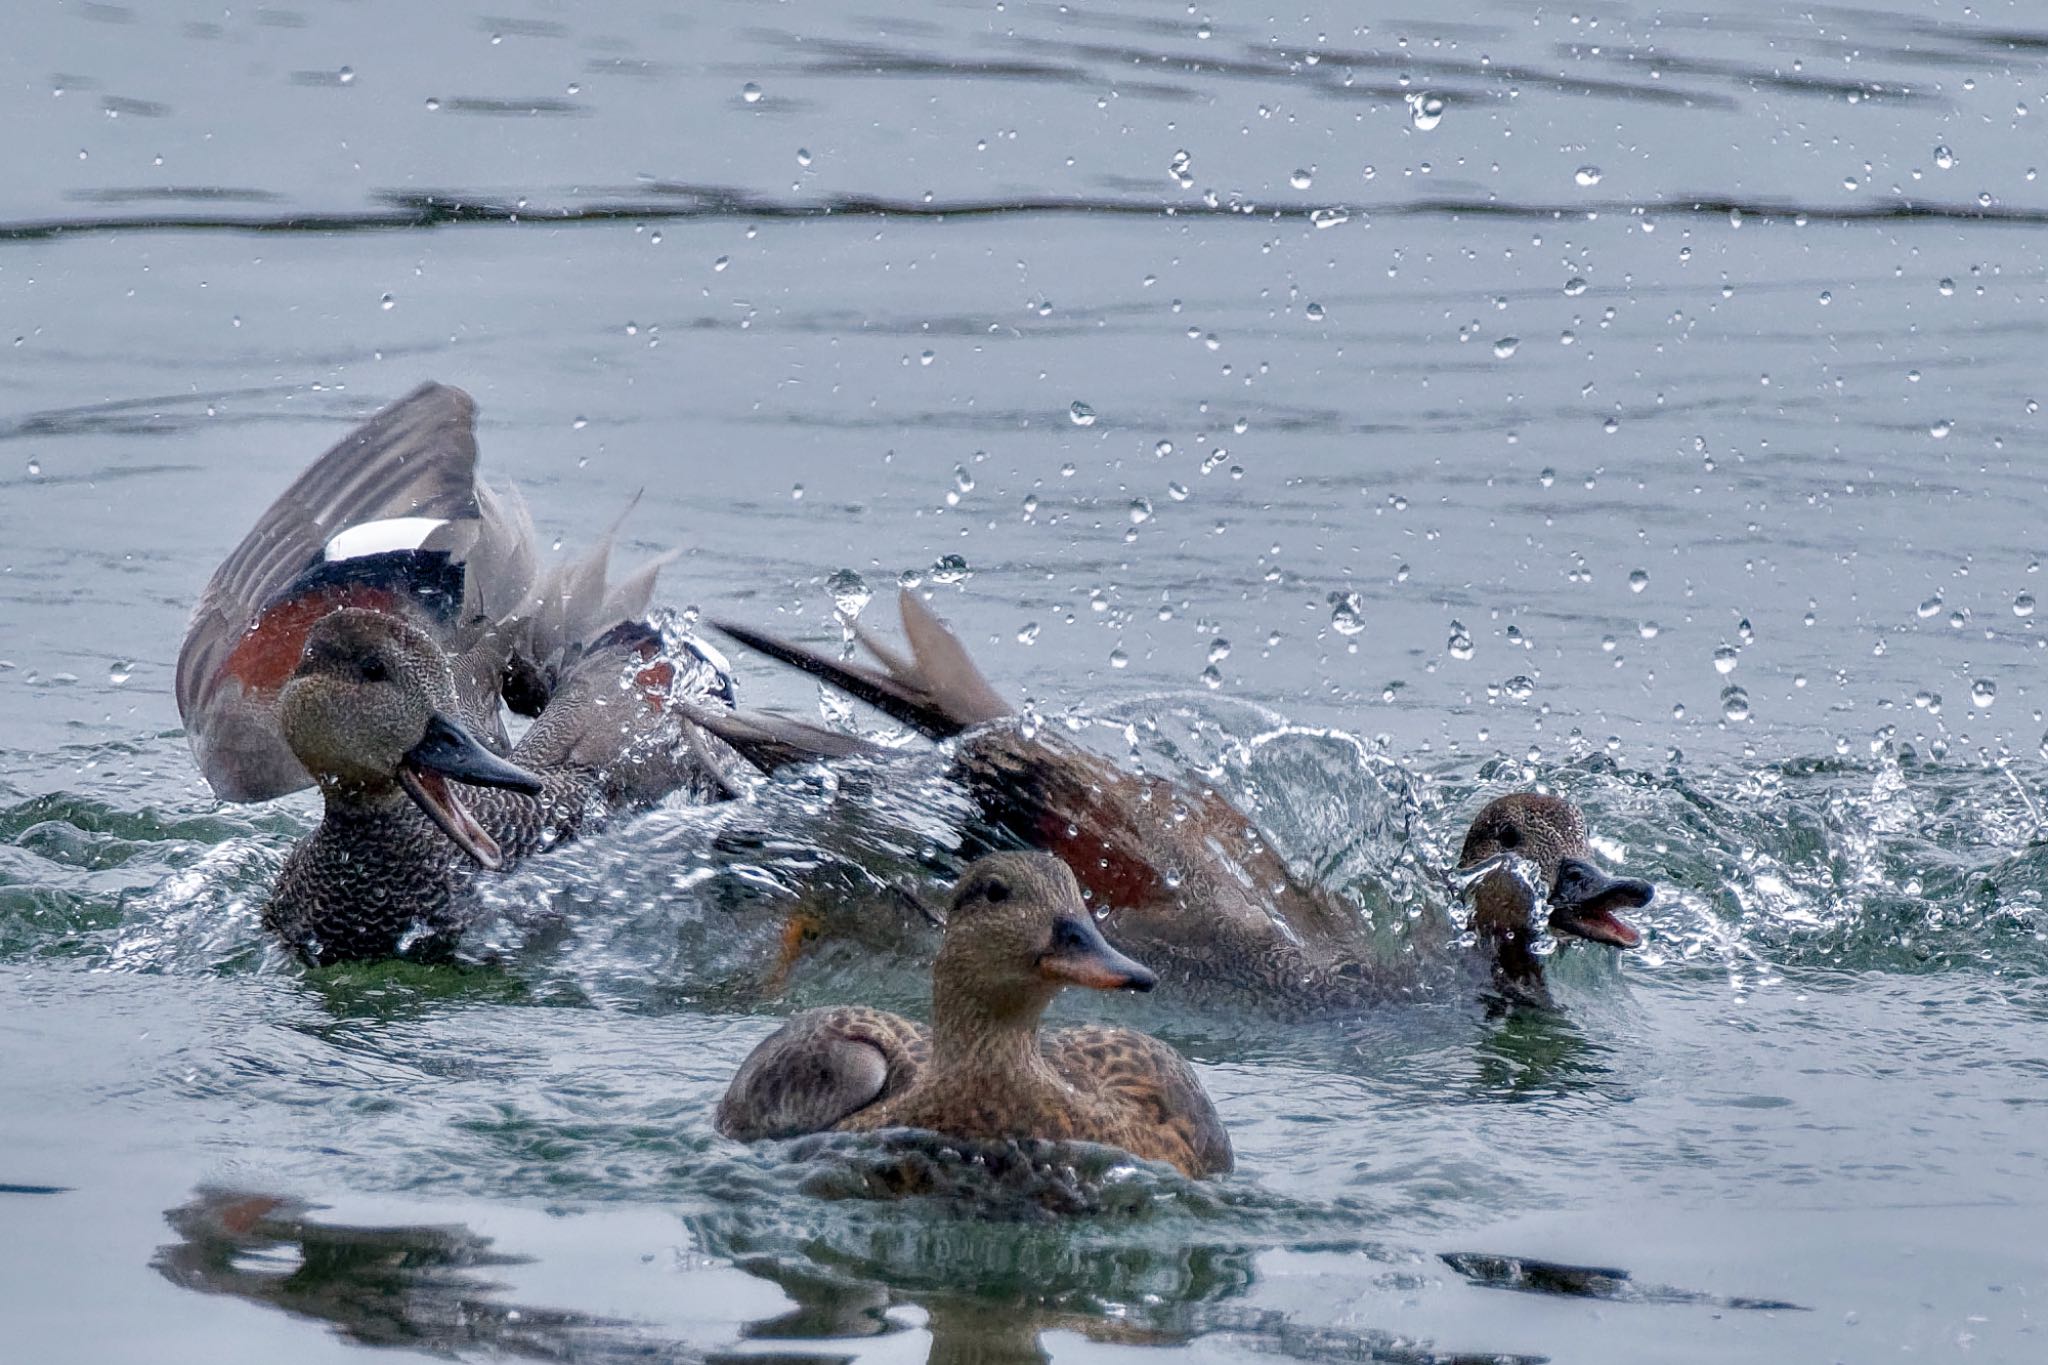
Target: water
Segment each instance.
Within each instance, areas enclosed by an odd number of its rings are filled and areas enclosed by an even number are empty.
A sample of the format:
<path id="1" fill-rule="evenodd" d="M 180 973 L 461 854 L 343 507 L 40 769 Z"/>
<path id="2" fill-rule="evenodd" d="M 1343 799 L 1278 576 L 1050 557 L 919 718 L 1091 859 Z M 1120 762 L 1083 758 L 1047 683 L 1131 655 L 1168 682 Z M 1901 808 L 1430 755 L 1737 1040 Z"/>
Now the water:
<path id="1" fill-rule="evenodd" d="M 0 178 L 0 620 L 0 1264 L 10 1348 L 43 1360 L 350 1358 L 371 1342 L 407 1353 L 651 1359 L 1338 1355 L 1403 1360 L 1470 1351 L 1584 1361 L 2040 1357 L 2040 1104 L 2048 1091 L 2038 524 L 2048 38 L 2029 6 L 1683 9 L 1482 5 L 1452 20 L 1299 7 L 1271 20 L 1164 4 L 951 6 L 888 17 L 821 5 L 470 10 L 371 1 L 296 9 L 82 4 L 24 17 L 0 52 L 11 174 Z M 1561 1018 L 1406 1011 L 1300 1029 L 1114 1001 L 1196 1057 L 1238 1143 L 1240 1174 L 1207 1188 L 1105 1166 L 1097 1213 L 1020 1223 L 856 1197 L 874 1151 L 740 1150 L 709 1133 L 709 1107 L 741 1056 L 793 1004 L 853 998 L 917 1007 L 921 986 L 887 917 L 764 1002 L 745 985 L 781 895 L 810 883 L 858 896 L 942 859 L 954 824 L 934 761 L 882 787 L 776 788 L 730 811 L 665 810 L 508 880 L 478 936 L 506 965 L 463 973 L 373 967 L 307 977 L 277 960 L 254 921 L 262 889 L 311 809 L 216 807 L 177 734 L 170 663 L 197 587 L 278 487 L 353 421 L 429 376 L 479 397 L 485 458 L 573 549 L 642 489 L 626 551 L 681 547 L 665 597 L 824 641 L 916 580 L 1014 700 L 1149 768 L 1208 771 L 1306 868 L 1369 899 L 1412 846 L 1440 860 L 1486 795 L 1540 780 L 1583 802 L 1604 856 L 1662 886 L 1642 952 L 1560 956 Z M 743 657 L 743 697 L 811 712 L 815 689 Z"/>

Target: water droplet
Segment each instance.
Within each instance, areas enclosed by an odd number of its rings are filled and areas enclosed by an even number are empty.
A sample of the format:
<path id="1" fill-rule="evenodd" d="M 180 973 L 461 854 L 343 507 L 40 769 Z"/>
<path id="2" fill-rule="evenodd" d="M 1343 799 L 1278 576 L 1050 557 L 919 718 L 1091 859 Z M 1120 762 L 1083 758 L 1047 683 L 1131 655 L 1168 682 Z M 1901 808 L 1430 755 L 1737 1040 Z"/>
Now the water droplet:
<path id="1" fill-rule="evenodd" d="M 1326 315 L 1324 307 L 1319 302 L 1309 302 L 1304 311 L 1305 317 L 1311 321 L 1323 321 Z"/>
<path id="2" fill-rule="evenodd" d="M 1290 185 L 1297 190 L 1307 190 L 1312 186 L 1313 178 L 1311 171 L 1303 169 L 1296 169 L 1290 177 Z"/>
<path id="3" fill-rule="evenodd" d="M 947 554 L 940 557 L 933 565 L 930 574 L 932 581 L 941 584 L 955 584 L 963 581 L 972 574 L 965 557 L 957 554 Z"/>
<path id="4" fill-rule="evenodd" d="M 1069 411 L 1070 419 L 1074 425 L 1083 427 L 1092 426 L 1097 421 L 1097 414 L 1087 403 L 1076 401 L 1071 404 Z"/>
<path id="5" fill-rule="evenodd" d="M 2034 613 L 2036 606 L 2035 599 L 2030 593 L 2022 592 L 2013 600 L 2012 609 L 2014 615 L 2022 618 L 2029 617 Z"/>
<path id="6" fill-rule="evenodd" d="M 1944 170 L 1952 169 L 1956 163 L 1956 159 L 1951 149 L 1946 144 L 1935 146 L 1933 154 L 1935 163 L 1938 168 Z"/>
<path id="7" fill-rule="evenodd" d="M 1444 98 L 1432 92 L 1423 91 L 1408 94 L 1405 98 L 1410 110 L 1412 125 L 1419 131 L 1432 131 L 1440 124 L 1446 105 Z"/>
<path id="8" fill-rule="evenodd" d="M 1972 683 L 1971 696 L 1973 705 L 1980 709 L 1990 708 L 1996 700 L 1997 688 L 1995 683 L 1987 679 L 1978 679 Z"/>
<path id="9" fill-rule="evenodd" d="M 741 93 L 743 101 L 749 104 L 758 103 L 762 98 L 762 89 L 757 83 L 750 81 L 743 85 Z"/>
<path id="10" fill-rule="evenodd" d="M 1200 676 L 1205 686 L 1213 690 L 1220 687 L 1222 682 L 1220 671 L 1213 665 L 1204 668 Z"/>
<path id="11" fill-rule="evenodd" d="M 1564 286 L 1564 293 L 1568 296 L 1576 297 L 1584 294 L 1588 288 L 1587 281 L 1582 277 L 1575 277 L 1568 280 Z"/>
<path id="12" fill-rule="evenodd" d="M 117 660 L 109 665 L 108 679 L 109 685 L 118 686 L 124 685 L 132 678 L 133 664 L 125 660 Z"/>
<path id="13" fill-rule="evenodd" d="M 1152 518 L 1153 510 L 1151 502 L 1147 499 L 1142 497 L 1131 500 L 1128 511 L 1132 525 L 1140 525 Z"/>
<path id="14" fill-rule="evenodd" d="M 1111 651 L 1108 660 L 1112 668 L 1122 669 L 1128 666 L 1129 657 L 1122 647 L 1118 646 Z"/>
<path id="15" fill-rule="evenodd" d="M 1658 622 L 1647 620 L 1639 623 L 1638 630 L 1639 637 L 1646 640 L 1656 638 L 1659 634 L 1661 629 Z"/>
<path id="16" fill-rule="evenodd" d="M 1029 622 L 1017 632 L 1016 639 L 1019 644 L 1027 646 L 1033 645 L 1039 636 L 1041 628 L 1037 622 Z"/>
<path id="17" fill-rule="evenodd" d="M 425 107 L 427 111 L 431 112 L 439 110 L 441 106 L 440 100 L 434 97 L 430 97 L 425 100 Z"/>
<path id="18" fill-rule="evenodd" d="M 1582 165 L 1574 172 L 1574 178 L 1577 185 L 1581 187 L 1590 187 L 1599 184 L 1604 174 L 1599 167 L 1592 165 Z"/>
<path id="19" fill-rule="evenodd" d="M 804 486 L 800 483 L 792 484 L 791 497 L 793 501 L 801 501 L 804 496 Z"/>
<path id="20" fill-rule="evenodd" d="M 812 163 L 813 158 L 811 152 L 806 148 L 800 147 L 795 156 L 800 167 L 809 167 Z"/>
<path id="21" fill-rule="evenodd" d="M 1731 722 L 1740 722 L 1749 719 L 1751 714 L 1750 700 L 1745 690 L 1738 685 L 1729 685 L 1722 690 L 1720 697 L 1724 717 Z"/>
<path id="22" fill-rule="evenodd" d="M 1183 149 L 1174 151 L 1169 162 L 1169 176 L 1183 189 L 1193 189 L 1194 182 L 1191 173 L 1192 158 L 1189 152 Z"/>
<path id="23" fill-rule="evenodd" d="M 1515 352 L 1519 345 L 1519 337 L 1509 336 L 1497 340 L 1492 347 L 1493 353 L 1496 358 L 1505 359 L 1512 356 Z"/>
<path id="24" fill-rule="evenodd" d="M 835 611 L 847 625 L 856 620 L 873 595 L 861 574 L 851 568 L 842 568 L 831 574 L 825 583 L 834 603 Z"/>
<path id="25" fill-rule="evenodd" d="M 1736 668 L 1739 661 L 1739 652 L 1734 646 L 1723 644 L 1716 648 L 1712 657 L 1715 670 L 1724 675 L 1730 673 Z"/>
<path id="26" fill-rule="evenodd" d="M 919 357 L 920 365 L 927 367 L 933 364 L 935 359 L 935 352 L 928 349 L 921 352 Z"/>
<path id="27" fill-rule="evenodd" d="M 1332 207 L 1326 207 L 1313 210 L 1310 215 L 1310 221 L 1313 227 L 1319 230 L 1326 229 L 1340 225 L 1348 221 L 1349 215 L 1348 210 Z"/>
<path id="28" fill-rule="evenodd" d="M 1220 636 L 1212 639 L 1207 652 L 1206 659 L 1208 663 L 1213 664 L 1219 663 L 1228 657 L 1231 652 L 1231 643 L 1226 639 Z"/>
<path id="29" fill-rule="evenodd" d="M 395 307 L 395 298 L 391 293 L 386 293 L 381 296 L 380 303 L 381 310 L 390 311 Z"/>
<path id="30" fill-rule="evenodd" d="M 572 421 L 572 429 L 581 431 L 586 428 L 588 424 L 588 420 L 586 416 L 578 415 Z"/>
<path id="31" fill-rule="evenodd" d="M 344 65 L 337 72 L 338 84 L 347 85 L 353 82 L 356 74 L 351 67 Z"/>
<path id="32" fill-rule="evenodd" d="M 1935 439 L 1944 439 L 1952 432 L 1953 425 L 1951 420 L 1945 418 L 1938 420 L 1929 427 L 1929 435 Z"/>
<path id="33" fill-rule="evenodd" d="M 1638 568 L 1631 571 L 1628 577 L 1628 584 L 1632 592 L 1640 593 L 1645 590 L 1649 582 L 1649 576 L 1646 570 Z"/>
<path id="34" fill-rule="evenodd" d="M 1539 471 L 1538 480 L 1541 486 L 1547 488 L 1553 486 L 1556 476 L 1554 468 L 1546 466 Z"/>
<path id="35" fill-rule="evenodd" d="M 43 467 L 39 459 L 31 458 L 26 464 L 26 472 L 29 478 L 38 479 L 42 476 Z"/>
<path id="36" fill-rule="evenodd" d="M 1938 290 L 1944 296 L 1952 296 L 1955 291 L 1955 285 L 1953 279 L 1945 277 L 1938 281 Z"/>
<path id="37" fill-rule="evenodd" d="M 1472 638 L 1462 623 L 1455 620 L 1450 623 L 1450 632 L 1447 642 L 1447 649 L 1453 658 L 1461 660 L 1468 660 L 1473 657 L 1474 647 Z"/>
<path id="38" fill-rule="evenodd" d="M 1536 686 L 1533 680 L 1526 675 L 1515 675 L 1502 683 L 1502 690 L 1508 697 L 1516 701 L 1527 701 L 1532 697 Z"/>
<path id="39" fill-rule="evenodd" d="M 1328 596 L 1328 601 L 1332 607 L 1331 625 L 1340 635 L 1355 636 L 1364 630 L 1365 624 L 1362 618 L 1363 603 L 1360 595 L 1354 591 L 1332 591 Z"/>

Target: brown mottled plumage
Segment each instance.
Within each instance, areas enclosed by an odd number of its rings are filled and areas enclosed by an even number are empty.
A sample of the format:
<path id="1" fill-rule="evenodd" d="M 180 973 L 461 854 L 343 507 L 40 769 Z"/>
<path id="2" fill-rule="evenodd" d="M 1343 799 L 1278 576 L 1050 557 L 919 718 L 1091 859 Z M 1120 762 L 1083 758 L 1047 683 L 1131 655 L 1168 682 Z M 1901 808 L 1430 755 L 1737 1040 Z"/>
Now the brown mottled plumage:
<path id="1" fill-rule="evenodd" d="M 721 1103 L 715 1119 L 719 1132 L 745 1141 L 832 1129 L 855 1132 L 907 1126 L 972 1140 L 1031 1138 L 1098 1142 L 1173 1165 L 1192 1177 L 1228 1172 L 1233 1164 L 1227 1133 L 1189 1064 L 1166 1044 L 1132 1030 L 1094 1025 L 1039 1033 L 1042 1012 L 1063 985 L 1150 990 L 1153 975 L 1103 941 L 1069 868 L 1048 854 L 1009 853 L 986 856 L 969 867 L 956 890 L 933 974 L 933 1023 L 929 1030 L 892 1013 L 862 1008 L 818 1009 L 793 1018 L 749 1055 Z"/>
<path id="2" fill-rule="evenodd" d="M 1068 864 L 1118 940 L 1190 996 L 1301 1014 L 1364 1006 L 1464 988 L 1463 960 L 1449 934 L 1418 923 L 1409 954 L 1392 960 L 1376 948 L 1358 907 L 1296 873 L 1249 818 L 1216 788 L 1196 781 L 1136 773 L 1043 727 L 1024 724 L 981 674 L 958 639 L 912 592 L 898 598 L 910 657 L 861 634 L 880 667 L 836 659 L 742 626 L 719 624 L 733 638 L 807 672 L 937 739 L 955 738 L 953 776 L 972 794 L 995 839 L 1053 852 Z M 803 757 L 836 757 L 848 752 L 846 737 L 786 718 L 753 713 L 707 717 L 703 723 L 766 770 Z M 1522 995 L 1541 998 L 1541 960 L 1505 930 L 1480 936 L 1483 952 L 1507 951 L 1506 978 L 1532 984 Z M 1584 860 L 1584 823 L 1573 810 L 1576 834 L 1531 832 L 1532 847 L 1555 845 Z M 1552 818 L 1545 806 L 1512 812 L 1539 825 Z M 1552 916 L 1552 929 L 1574 933 L 1573 924 Z M 1619 937 L 1589 934 L 1598 940 L 1628 947 Z M 1502 979 L 1490 957 L 1478 967 Z"/>

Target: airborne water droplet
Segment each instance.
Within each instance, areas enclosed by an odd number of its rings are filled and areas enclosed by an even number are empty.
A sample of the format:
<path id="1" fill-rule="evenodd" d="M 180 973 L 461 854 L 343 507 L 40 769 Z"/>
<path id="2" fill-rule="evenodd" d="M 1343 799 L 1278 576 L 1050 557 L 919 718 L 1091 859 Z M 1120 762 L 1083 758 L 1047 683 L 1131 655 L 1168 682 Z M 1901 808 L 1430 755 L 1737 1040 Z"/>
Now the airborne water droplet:
<path id="1" fill-rule="evenodd" d="M 1355 636 L 1364 630 L 1365 624 L 1362 618 L 1362 599 L 1356 591 L 1339 591 L 1329 592 L 1328 601 L 1332 607 L 1331 625 L 1340 635 Z"/>
<path id="2" fill-rule="evenodd" d="M 1649 582 L 1649 576 L 1646 570 L 1638 568 L 1631 571 L 1628 577 L 1628 583 L 1632 592 L 1640 593 L 1645 590 Z"/>
<path id="3" fill-rule="evenodd" d="M 1519 337 L 1509 336 L 1497 340 L 1493 345 L 1493 353 L 1496 358 L 1504 359 L 1512 356 L 1515 352 L 1519 345 Z"/>
<path id="4" fill-rule="evenodd" d="M 2022 618 L 2029 617 L 2034 613 L 2036 606 L 2035 598 L 2029 593 L 2022 592 L 2013 600 L 2012 609 L 2014 615 Z"/>
<path id="5" fill-rule="evenodd" d="M 1996 684 L 1989 679 L 1978 679 L 1972 684 L 1971 697 L 1973 704 L 1980 709 L 1989 708 L 1995 702 L 1997 691 Z"/>
<path id="6" fill-rule="evenodd" d="M 1290 183 L 1293 188 L 1299 190 L 1306 190 L 1312 187 L 1313 179 L 1312 173 L 1305 169 L 1296 169 L 1290 177 Z"/>
<path id="7" fill-rule="evenodd" d="M 1739 651 L 1731 645 L 1723 644 L 1716 648 L 1712 657 L 1715 670 L 1724 675 L 1730 673 L 1737 667 L 1739 660 Z"/>
<path id="8" fill-rule="evenodd" d="M 1455 620 L 1450 624 L 1450 632 L 1447 642 L 1447 649 L 1453 658 L 1461 660 L 1468 660 L 1473 657 L 1474 647 L 1472 638 L 1462 623 Z"/>
<path id="9" fill-rule="evenodd" d="M 1405 97 L 1410 110 L 1412 124 L 1419 131 L 1432 131 L 1440 124 L 1446 105 L 1444 98 L 1432 92 L 1423 91 L 1409 94 Z"/>
<path id="10" fill-rule="evenodd" d="M 1574 175 L 1575 182 L 1581 187 L 1590 187 L 1599 184 L 1604 174 L 1599 167 L 1592 165 L 1583 165 L 1577 169 Z"/>
<path id="11" fill-rule="evenodd" d="M 826 586 L 833 599 L 836 613 L 848 624 L 855 620 L 871 599 L 872 593 L 861 574 L 851 568 L 843 568 L 834 572 L 827 580 Z"/>
<path id="12" fill-rule="evenodd" d="M 1729 685 L 1721 693 L 1722 712 L 1728 721 L 1737 722 L 1749 719 L 1751 712 L 1750 701 L 1745 690 L 1738 685 Z"/>
<path id="13" fill-rule="evenodd" d="M 750 104 L 758 103 L 762 98 L 762 89 L 757 83 L 750 81 L 743 85 L 741 95 L 744 102 Z"/>
<path id="14" fill-rule="evenodd" d="M 1087 403 L 1076 401 L 1071 404 L 1069 411 L 1070 419 L 1074 425 L 1084 427 L 1091 426 L 1096 422 L 1097 418 L 1095 411 Z"/>
<path id="15" fill-rule="evenodd" d="M 1109 656 L 1109 662 L 1112 668 L 1122 669 L 1128 666 L 1129 657 L 1122 647 L 1118 646 L 1112 650 Z"/>

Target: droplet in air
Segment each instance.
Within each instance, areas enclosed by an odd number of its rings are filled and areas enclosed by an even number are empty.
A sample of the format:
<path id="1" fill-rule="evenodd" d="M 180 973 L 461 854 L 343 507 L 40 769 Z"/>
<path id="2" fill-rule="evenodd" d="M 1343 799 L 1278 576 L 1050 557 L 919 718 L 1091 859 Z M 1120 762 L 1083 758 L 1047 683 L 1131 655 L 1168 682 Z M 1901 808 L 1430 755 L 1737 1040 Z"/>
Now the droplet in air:
<path id="1" fill-rule="evenodd" d="M 1532 697 L 1535 690 L 1535 681 L 1526 675 L 1515 675 L 1502 683 L 1502 690 L 1511 699 L 1517 701 L 1527 701 Z"/>
<path id="2" fill-rule="evenodd" d="M 117 660 L 109 666 L 108 680 L 109 684 L 115 686 L 123 686 L 132 678 L 133 664 L 125 660 Z"/>
<path id="3" fill-rule="evenodd" d="M 757 83 L 750 81 L 743 85 L 741 93 L 743 101 L 749 104 L 758 103 L 762 98 L 762 89 Z"/>
<path id="4" fill-rule="evenodd" d="M 1304 310 L 1306 318 L 1311 321 L 1323 321 L 1326 315 L 1323 306 L 1317 302 L 1309 302 Z"/>
<path id="5" fill-rule="evenodd" d="M 2022 592 L 2013 600 L 2012 609 L 2014 615 L 2022 618 L 2029 617 L 2034 613 L 2036 606 L 2035 599 L 2030 593 Z"/>
<path id="6" fill-rule="evenodd" d="M 1588 287 L 1587 281 L 1582 277 L 1575 276 L 1568 280 L 1564 286 L 1563 292 L 1568 296 L 1576 297 L 1584 294 Z"/>
<path id="7" fill-rule="evenodd" d="M 1040 633 L 1040 625 L 1035 622 L 1029 622 L 1017 632 L 1016 639 L 1019 644 L 1027 646 L 1034 644 Z"/>
<path id="8" fill-rule="evenodd" d="M 1444 98 L 1432 92 L 1412 92 L 1405 97 L 1410 110 L 1412 124 L 1419 131 L 1432 131 L 1440 124 L 1446 105 Z"/>
<path id="9" fill-rule="evenodd" d="M 1296 169 L 1290 177 L 1290 185 L 1297 190 L 1307 190 L 1313 185 L 1313 177 L 1310 171 L 1303 169 Z"/>
<path id="10" fill-rule="evenodd" d="M 826 586 L 833 599 L 835 612 L 848 624 L 857 618 L 871 599 L 872 593 L 861 574 L 851 568 L 843 568 L 834 572 L 827 580 Z"/>
<path id="11" fill-rule="evenodd" d="M 1219 663 L 1228 657 L 1231 652 L 1231 643 L 1226 639 L 1220 636 L 1212 639 L 1206 655 L 1207 662 L 1211 664 Z"/>
<path id="12" fill-rule="evenodd" d="M 1946 438 L 1952 432 L 1953 426 L 1951 420 L 1943 418 L 1938 420 L 1929 427 L 1929 435 L 1937 440 Z"/>
<path id="13" fill-rule="evenodd" d="M 1495 342 L 1492 349 L 1496 358 L 1505 359 L 1511 357 L 1519 346 L 1519 337 L 1509 336 L 1500 339 Z"/>
<path id="14" fill-rule="evenodd" d="M 963 581 L 972 574 L 965 557 L 957 554 L 947 554 L 940 557 L 933 565 L 930 573 L 931 581 L 942 584 L 955 584 Z"/>
<path id="15" fill-rule="evenodd" d="M 337 73 L 337 82 L 342 85 L 347 85 L 353 82 L 356 74 L 350 66 L 342 66 Z"/>
<path id="16" fill-rule="evenodd" d="M 391 311 L 395 306 L 395 300 L 393 294 L 386 293 L 381 296 L 380 305 L 381 309 L 385 311 Z"/>
<path id="17" fill-rule="evenodd" d="M 1462 623 L 1455 620 L 1450 624 L 1450 632 L 1447 642 L 1447 649 L 1453 658 L 1461 660 L 1468 660 L 1473 656 L 1474 646 L 1472 638 Z"/>
<path id="18" fill-rule="evenodd" d="M 1750 701 L 1746 692 L 1741 686 L 1732 684 L 1721 691 L 1721 703 L 1724 717 L 1731 722 L 1740 722 L 1749 719 L 1751 712 Z"/>
<path id="19" fill-rule="evenodd" d="M 1935 146 L 1933 154 L 1935 163 L 1938 168 L 1944 170 L 1952 169 L 1956 163 L 1956 159 L 1952 151 L 1946 144 Z"/>
<path id="20" fill-rule="evenodd" d="M 1971 697 L 1973 705 L 1980 709 L 1990 708 L 1996 700 L 1997 688 L 1995 683 L 1987 679 L 1978 679 L 1972 684 Z"/>
<path id="21" fill-rule="evenodd" d="M 1715 670 L 1724 675 L 1730 673 L 1737 667 L 1739 660 L 1739 652 L 1734 646 L 1723 644 L 1716 648 L 1712 657 Z"/>
<path id="22" fill-rule="evenodd" d="M 1109 656 L 1109 662 L 1112 668 L 1122 669 L 1128 666 L 1129 657 L 1122 647 L 1118 646 L 1112 650 Z"/>
<path id="23" fill-rule="evenodd" d="M 1646 570 L 1638 568 L 1631 571 L 1628 577 L 1628 584 L 1632 592 L 1639 593 L 1645 590 L 1649 582 L 1649 576 Z"/>
<path id="24" fill-rule="evenodd" d="M 1354 636 L 1362 632 L 1365 626 L 1362 616 L 1363 602 L 1357 591 L 1340 591 L 1329 592 L 1328 600 L 1332 608 L 1331 627 L 1341 635 Z"/>
<path id="25" fill-rule="evenodd" d="M 1070 419 L 1074 425 L 1084 427 L 1091 426 L 1097 421 L 1097 414 L 1086 402 L 1076 401 L 1071 404 L 1069 411 Z"/>
<path id="26" fill-rule="evenodd" d="M 1599 167 L 1592 165 L 1582 165 L 1575 171 L 1574 178 L 1577 185 L 1581 187 L 1590 187 L 1599 184 L 1604 174 Z"/>

